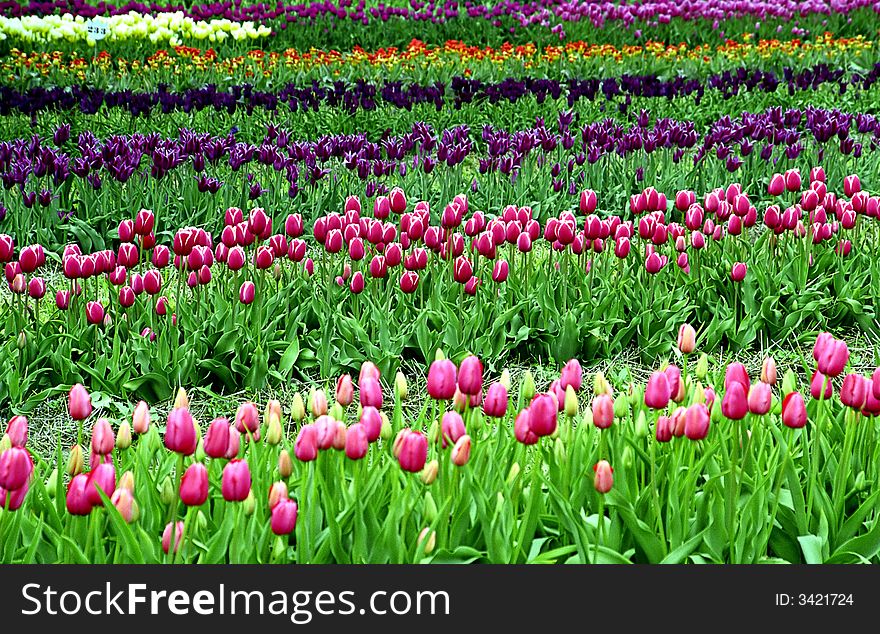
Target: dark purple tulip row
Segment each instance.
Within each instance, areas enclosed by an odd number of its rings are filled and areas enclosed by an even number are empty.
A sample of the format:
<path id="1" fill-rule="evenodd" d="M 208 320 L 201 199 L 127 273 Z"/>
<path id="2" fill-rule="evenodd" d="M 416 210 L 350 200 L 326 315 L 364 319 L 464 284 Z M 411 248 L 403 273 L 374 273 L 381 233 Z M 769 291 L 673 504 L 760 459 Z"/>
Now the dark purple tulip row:
<path id="1" fill-rule="evenodd" d="M 286 131 L 271 125 L 260 143 L 239 142 L 234 133 L 219 136 L 183 129 L 176 138 L 166 138 L 157 133 L 110 136 L 102 140 L 90 132 L 82 132 L 76 141 L 66 138 L 70 129 L 62 127 L 54 137 L 55 146 L 35 136 L 0 142 L 0 181 L 6 190 L 17 188 L 28 207 L 51 200 L 50 186 L 57 188 L 74 177 L 88 181 L 97 190 L 106 178 L 122 183 L 137 175 L 157 180 L 180 168 L 188 168 L 205 181 L 203 191 L 216 191 L 222 183 L 206 180 L 222 178 L 245 167 L 263 165 L 284 176 L 294 198 L 303 186 L 316 183 L 341 166 L 367 183 L 367 196 L 385 193 L 382 177 L 405 176 L 408 170 L 431 172 L 440 164 L 453 167 L 468 159 L 475 160 L 480 174 L 500 173 L 515 179 L 523 163 L 530 160 L 550 172 L 553 190 L 560 191 L 566 183 L 564 171 L 596 162 L 604 155 L 630 156 L 636 153 L 670 152 L 677 163 L 691 150 L 695 165 L 711 154 L 724 162 L 731 173 L 744 163 L 742 157 L 754 153 L 767 162 L 783 156 L 794 161 L 809 143 L 832 148 L 838 147 L 843 154 L 859 157 L 865 147 L 875 150 L 880 140 L 880 121 L 875 115 L 814 108 L 785 110 L 772 107 L 761 113 L 743 113 L 740 118 L 724 117 L 713 123 L 703 135 L 692 122 L 661 118 L 652 123 L 644 110 L 629 127 L 611 119 L 578 126 L 572 113 L 562 112 L 554 125 L 548 127 L 540 117 L 531 129 L 510 131 L 485 125 L 478 136 L 467 125 L 436 132 L 431 125 L 417 122 L 409 133 L 376 141 L 363 134 L 325 135 L 313 141 L 296 140 Z M 568 186 L 573 195 L 578 184 L 572 179 Z"/>
<path id="2" fill-rule="evenodd" d="M 850 85 L 866 90 L 873 86 L 880 74 L 880 62 L 868 73 L 847 74 L 843 69 L 833 69 L 823 63 L 799 72 L 786 67 L 780 76 L 773 72 L 742 67 L 738 69 L 715 74 L 703 79 L 681 77 L 665 80 L 655 75 L 631 75 L 602 79 L 595 78 L 559 80 L 536 78 L 507 78 L 496 83 L 455 76 L 448 86 L 441 82 L 425 85 L 392 81 L 376 84 L 361 80 L 354 82 L 335 81 L 328 87 L 315 81 L 305 87 L 290 83 L 276 91 L 261 91 L 248 84 L 236 85 L 221 90 L 215 84 L 173 92 L 164 83 L 152 92 L 111 91 L 80 85 L 48 88 L 34 87 L 22 92 L 10 86 L 0 86 L 0 115 L 19 113 L 34 116 L 41 112 L 78 110 L 87 115 L 97 114 L 103 107 L 123 110 L 135 116 L 178 111 L 188 112 L 211 109 L 233 113 L 241 109 L 250 114 L 256 109 L 275 111 L 285 103 L 291 111 L 317 110 L 323 105 L 353 113 L 361 110 L 372 111 L 383 105 L 409 110 L 420 104 L 433 104 L 439 112 L 446 104 L 457 109 L 474 102 L 513 103 L 525 98 L 535 98 L 539 104 L 549 98 L 555 100 L 565 97 L 570 107 L 582 99 L 590 101 L 624 99 L 620 109 L 625 111 L 633 97 L 670 99 L 692 96 L 698 105 L 707 90 L 719 92 L 723 98 L 728 99 L 742 92 L 773 92 L 785 85 L 792 96 L 797 91 L 814 90 L 825 84 L 837 84 L 842 94 Z"/>
<path id="3" fill-rule="evenodd" d="M 197 20 L 220 18 L 238 21 L 251 20 L 261 22 L 275 20 L 291 22 L 324 18 L 368 24 L 372 21 L 386 21 L 395 18 L 444 24 L 457 19 L 479 18 L 500 26 L 502 20 L 513 20 L 522 26 L 535 25 L 546 26 L 550 23 L 589 21 L 598 28 L 609 22 L 627 25 L 642 22 L 663 24 L 676 20 L 706 20 L 719 23 L 727 19 L 748 18 L 758 20 L 778 19 L 787 21 L 814 15 L 848 14 L 859 9 L 877 7 L 873 0 L 782 0 L 699 0 L 688 2 L 675 2 L 671 0 L 647 0 L 637 3 L 624 3 L 610 0 L 585 2 L 578 0 L 499 0 L 483 3 L 460 3 L 453 0 L 429 0 L 392 6 L 384 4 L 367 8 L 365 0 L 332 0 L 295 3 L 245 3 L 227 1 L 194 5 L 130 2 L 118 5 L 101 1 L 93 5 L 81 0 L 55 0 L 44 2 L 6 0 L 0 4 L 0 12 L 7 17 L 69 13 L 85 17 L 122 14 L 132 11 L 140 13 L 181 12 Z"/>

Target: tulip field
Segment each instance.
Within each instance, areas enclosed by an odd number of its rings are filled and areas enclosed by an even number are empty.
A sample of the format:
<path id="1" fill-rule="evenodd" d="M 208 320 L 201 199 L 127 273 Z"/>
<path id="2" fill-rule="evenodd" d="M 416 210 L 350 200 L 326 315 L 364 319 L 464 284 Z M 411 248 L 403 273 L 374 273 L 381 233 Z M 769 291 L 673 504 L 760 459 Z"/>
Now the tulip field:
<path id="1" fill-rule="evenodd" d="M 0 3 L 0 302 L 0 563 L 880 563 L 880 114 L 880 6 L 866 1 L 654 0 L 307 1 L 187 3 L 52 0 Z"/>

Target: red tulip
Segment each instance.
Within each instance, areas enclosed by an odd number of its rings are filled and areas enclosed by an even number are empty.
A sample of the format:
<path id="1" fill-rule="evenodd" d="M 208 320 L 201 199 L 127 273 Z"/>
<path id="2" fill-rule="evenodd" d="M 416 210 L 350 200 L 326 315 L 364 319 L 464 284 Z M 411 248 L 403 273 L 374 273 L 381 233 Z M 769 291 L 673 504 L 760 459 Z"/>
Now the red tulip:
<path id="1" fill-rule="evenodd" d="M 25 416 L 19 415 L 15 415 L 9 422 L 7 426 L 6 433 L 10 440 L 12 446 L 22 448 L 26 445 L 28 438 L 28 420 Z"/>
<path id="2" fill-rule="evenodd" d="M 72 515 L 87 515 L 91 512 L 92 506 L 87 497 L 86 493 L 89 482 L 89 474 L 81 473 L 72 478 L 68 486 L 66 498 L 66 507 L 68 512 Z"/>
<path id="3" fill-rule="evenodd" d="M 791 428 L 801 428 L 805 426 L 807 421 L 806 409 L 803 397 L 799 392 L 793 392 L 786 395 L 783 400 L 782 407 L 782 422 L 787 426 Z"/>
<path id="4" fill-rule="evenodd" d="M 19 489 L 27 484 L 33 469 L 33 464 L 30 455 L 26 449 L 19 447 L 12 447 L 0 453 L 0 487 L 9 491 Z"/>
<path id="5" fill-rule="evenodd" d="M 872 382 L 861 375 L 850 373 L 844 378 L 840 393 L 840 399 L 843 404 L 855 410 L 860 410 L 864 407 L 867 400 L 868 392 L 872 390 Z"/>
<path id="6" fill-rule="evenodd" d="M 400 287 L 403 292 L 409 294 L 414 293 L 418 285 L 419 277 L 415 271 L 407 271 L 400 277 Z"/>
<path id="7" fill-rule="evenodd" d="M 102 491 L 108 498 L 111 497 L 116 487 L 115 468 L 108 462 L 104 462 L 96 466 L 93 465 L 92 471 L 88 475 L 88 479 L 86 487 L 86 497 L 89 503 L 92 507 L 103 506 L 103 501 L 98 491 Z"/>
<path id="8" fill-rule="evenodd" d="M 231 502 L 238 501 L 243 501 L 247 498 L 251 488 L 251 476 L 247 461 L 238 459 L 233 459 L 223 468 L 221 487 L 221 492 L 224 500 Z"/>
<path id="9" fill-rule="evenodd" d="M 181 501 L 187 506 L 200 506 L 206 502 L 208 497 L 208 474 L 207 470 L 203 464 L 197 462 L 189 466 L 184 473 L 181 480 L 179 492 Z"/>

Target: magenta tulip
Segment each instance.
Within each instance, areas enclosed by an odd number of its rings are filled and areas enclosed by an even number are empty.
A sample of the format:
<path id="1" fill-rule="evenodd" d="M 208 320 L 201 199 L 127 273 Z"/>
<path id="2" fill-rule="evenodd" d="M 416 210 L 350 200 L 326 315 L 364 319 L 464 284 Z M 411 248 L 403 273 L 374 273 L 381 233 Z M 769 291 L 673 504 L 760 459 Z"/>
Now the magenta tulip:
<path id="1" fill-rule="evenodd" d="M 740 420 L 744 418 L 749 411 L 749 404 L 746 393 L 741 383 L 734 381 L 730 385 L 725 391 L 721 404 L 722 414 L 727 418 L 731 420 Z"/>
<path id="2" fill-rule="evenodd" d="M 807 421 L 806 409 L 803 397 L 799 392 L 793 392 L 786 395 L 783 400 L 782 407 L 782 422 L 787 426 L 791 428 L 801 428 L 805 426 Z"/>
<path id="3" fill-rule="evenodd" d="M 479 358 L 474 355 L 470 355 L 461 362 L 458 373 L 458 388 L 462 393 L 470 396 L 480 393 L 482 389 L 482 383 L 483 365 Z"/>
<path id="4" fill-rule="evenodd" d="M 668 379 L 667 374 L 663 372 L 655 371 L 650 376 L 645 389 L 644 401 L 646 406 L 653 409 L 662 409 L 666 408 L 672 395 Z"/>
<path id="5" fill-rule="evenodd" d="M 161 541 L 163 552 L 167 555 L 171 549 L 172 537 L 174 541 L 173 549 L 173 553 L 177 553 L 179 549 L 182 540 L 185 527 L 185 523 L 182 521 L 178 521 L 175 523 L 168 523 L 164 529 Z"/>
<path id="6" fill-rule="evenodd" d="M 189 506 L 200 506 L 206 502 L 208 497 L 208 472 L 204 465 L 200 463 L 194 463 L 187 468 L 182 477 L 179 490 L 180 498 L 184 505 Z"/>
<path id="7" fill-rule="evenodd" d="M 614 400 L 609 394 L 600 394 L 593 399 L 592 406 L 592 410 L 593 422 L 596 427 L 600 429 L 607 429 L 613 424 L 614 418 Z"/>
<path id="8" fill-rule="evenodd" d="M 276 535 L 283 536 L 288 535 L 294 531 L 296 525 L 298 510 L 298 504 L 293 500 L 289 499 L 285 499 L 271 509 L 271 514 L 270 525 L 272 532 Z"/>
<path id="9" fill-rule="evenodd" d="M 363 426 L 368 442 L 375 442 L 379 437 L 381 433 L 382 419 L 380 412 L 375 406 L 363 406 L 359 422 Z"/>
<path id="10" fill-rule="evenodd" d="M 68 405 L 69 415 L 75 420 L 85 420 L 92 412 L 92 405 L 89 394 L 84 386 L 78 383 L 73 386 L 69 392 Z"/>
<path id="11" fill-rule="evenodd" d="M 529 413 L 528 418 L 529 428 L 537 437 L 548 436 L 553 434 L 556 429 L 558 420 L 559 405 L 555 396 L 548 393 L 536 395 L 529 406 Z"/>
<path id="12" fill-rule="evenodd" d="M 427 380 L 427 390 L 429 395 L 436 400 L 448 400 L 452 398 L 455 392 L 457 384 L 457 372 L 455 364 L 449 359 L 436 360 L 430 365 Z"/>
<path id="13" fill-rule="evenodd" d="M 165 433 L 164 442 L 167 449 L 185 456 L 191 455 L 195 452 L 197 445 L 197 435 L 193 418 L 188 408 L 183 407 L 174 409 L 169 413 Z"/>
<path id="14" fill-rule="evenodd" d="M 685 413 L 685 418 L 684 435 L 691 440 L 701 440 L 707 437 L 710 421 L 709 409 L 703 404 L 698 403 L 688 407 Z"/>
<path id="15" fill-rule="evenodd" d="M 308 424 L 301 427 L 296 439 L 294 449 L 294 453 L 297 459 L 304 462 L 308 462 L 316 459 L 318 454 L 318 441 L 317 430 L 313 424 Z"/>
<path id="16" fill-rule="evenodd" d="M 422 432 L 410 430 L 404 430 L 403 435 L 400 440 L 398 458 L 399 463 L 402 469 L 409 472 L 416 473 L 420 472 L 424 468 L 427 457 L 428 445 L 427 438 Z"/>
<path id="17" fill-rule="evenodd" d="M 68 512 L 72 515 L 87 515 L 92 511 L 92 506 L 87 497 L 86 493 L 89 480 L 89 474 L 81 473 L 72 478 L 68 486 L 66 498 L 66 507 Z"/>
<path id="18" fill-rule="evenodd" d="M 224 418 L 216 418 L 210 424 L 204 438 L 203 447 L 206 454 L 212 458 L 221 458 L 225 457 L 229 447 L 230 427 L 228 419 Z"/>
<path id="19" fill-rule="evenodd" d="M 223 468 L 221 487 L 221 492 L 224 500 L 231 502 L 238 501 L 242 501 L 247 498 L 251 488 L 251 476 L 247 461 L 239 459 L 233 459 Z"/>
<path id="20" fill-rule="evenodd" d="M 483 404 L 483 410 L 486 415 L 497 418 L 501 418 L 506 414 L 508 406 L 508 393 L 506 387 L 500 383 L 495 382 L 489 386 Z"/>
<path id="21" fill-rule="evenodd" d="M 89 474 L 86 489 L 86 497 L 89 503 L 92 507 L 99 506 L 103 506 L 103 502 L 99 493 L 99 488 L 109 499 L 115 490 L 116 486 L 115 468 L 108 461 L 96 466 L 95 466 Z"/>
<path id="22" fill-rule="evenodd" d="M 369 442 L 366 429 L 364 425 L 360 423 L 356 423 L 347 429 L 345 440 L 345 453 L 348 458 L 354 460 L 359 460 L 366 456 L 369 448 Z"/>

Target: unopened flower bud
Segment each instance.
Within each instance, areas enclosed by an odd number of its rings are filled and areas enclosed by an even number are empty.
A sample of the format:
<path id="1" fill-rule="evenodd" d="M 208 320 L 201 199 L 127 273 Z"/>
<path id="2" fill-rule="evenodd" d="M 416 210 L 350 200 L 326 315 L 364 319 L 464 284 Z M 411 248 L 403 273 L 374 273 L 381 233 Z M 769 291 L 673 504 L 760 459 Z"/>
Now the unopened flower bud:
<path id="1" fill-rule="evenodd" d="M 302 396 L 298 391 L 294 395 L 291 407 L 291 417 L 296 422 L 302 421 L 305 417 L 305 404 Z"/>
<path id="2" fill-rule="evenodd" d="M 573 387 L 569 385 L 565 389 L 564 408 L 564 412 L 566 416 L 573 417 L 577 415 L 578 409 L 578 399 Z"/>
<path id="3" fill-rule="evenodd" d="M 285 449 L 280 452 L 278 462 L 278 471 L 282 478 L 288 478 L 291 476 L 293 468 L 292 460 L 287 450 Z"/>
<path id="4" fill-rule="evenodd" d="M 518 462 L 514 462 L 510 469 L 506 478 L 506 485 L 511 486 L 515 483 L 521 471 L 521 468 Z"/>
<path id="5" fill-rule="evenodd" d="M 20 350 L 26 348 L 27 344 L 27 336 L 24 331 L 20 331 L 17 338 L 17 346 Z"/>
<path id="6" fill-rule="evenodd" d="M 268 425 L 266 435 L 266 442 L 271 445 L 277 445 L 281 442 L 283 434 L 283 430 L 280 419 L 276 417 L 271 417 Z"/>
<path id="7" fill-rule="evenodd" d="M 48 495 L 53 499 L 56 497 L 57 493 L 58 471 L 56 467 L 52 472 L 48 478 L 45 483 L 45 487 Z"/>
<path id="8" fill-rule="evenodd" d="M 380 412 L 380 415 L 382 422 L 380 433 L 381 438 L 386 441 L 391 439 L 393 435 L 393 429 L 390 421 L 387 416 L 384 412 Z"/>
<path id="9" fill-rule="evenodd" d="M 188 396 L 184 388 L 180 387 L 176 395 L 173 406 L 173 409 L 189 408 L 190 407 Z"/>
<path id="10" fill-rule="evenodd" d="M 116 435 L 116 448 L 122 450 L 128 449 L 131 445 L 132 442 L 131 427 L 127 420 L 124 420 L 120 425 Z"/>
<path id="11" fill-rule="evenodd" d="M 66 473 L 72 477 L 82 473 L 84 465 L 84 458 L 81 446 L 77 444 L 71 448 L 66 467 Z"/>
<path id="12" fill-rule="evenodd" d="M 175 502 L 177 498 L 175 491 L 175 488 L 170 477 L 166 475 L 160 486 L 160 499 L 165 505 L 169 505 Z"/>
<path id="13" fill-rule="evenodd" d="M 594 395 L 599 396 L 597 395 L 605 394 L 613 396 L 613 390 L 610 384 L 607 380 L 604 374 L 600 371 L 595 374 L 593 383 L 594 391 Z"/>
<path id="14" fill-rule="evenodd" d="M 12 442 L 11 438 L 8 434 L 4 434 L 0 440 L 0 454 L 1 454 L 12 447 Z"/>
<path id="15" fill-rule="evenodd" d="M 438 510 L 433 497 L 430 491 L 425 492 L 424 507 L 424 517 L 427 522 L 432 523 L 435 521 L 438 515 Z"/>
<path id="16" fill-rule="evenodd" d="M 243 502 L 243 509 L 246 516 L 249 516 L 253 514 L 255 509 L 255 500 L 252 488 Z"/>
<path id="17" fill-rule="evenodd" d="M 133 493 L 135 484 L 133 472 L 130 469 L 121 476 L 117 484 L 117 488 L 125 488 Z"/>
<path id="18" fill-rule="evenodd" d="M 436 479 L 438 474 L 439 468 L 438 460 L 434 459 L 426 464 L 420 475 L 420 478 L 423 484 L 430 486 Z"/>
<path id="19" fill-rule="evenodd" d="M 553 453 L 554 451 L 554 459 L 557 465 L 563 465 L 567 463 L 567 456 L 564 444 L 560 438 L 557 438 L 554 442 Z"/>
<path id="20" fill-rule="evenodd" d="M 633 465 L 634 457 L 633 450 L 631 445 L 628 444 L 624 446 L 622 453 L 622 460 L 623 464 L 626 469 L 631 469 Z"/>
<path id="21" fill-rule="evenodd" d="M 523 401 L 527 403 L 534 397 L 536 390 L 535 381 L 532 373 L 528 370 L 526 370 L 523 375 L 521 382 L 520 391 Z"/>
<path id="22" fill-rule="evenodd" d="M 508 369 L 504 369 L 498 382 L 505 387 L 505 389 L 509 392 L 511 388 L 511 378 L 510 373 Z"/>
<path id="23" fill-rule="evenodd" d="M 796 377 L 793 371 L 790 369 L 786 371 L 786 372 L 783 378 L 781 394 L 786 394 L 797 391 L 797 382 Z"/>
<path id="24" fill-rule="evenodd" d="M 408 386 L 406 377 L 401 371 L 396 372 L 394 387 L 397 398 L 402 401 L 406 400 L 408 396 Z"/>
<path id="25" fill-rule="evenodd" d="M 434 550 L 436 543 L 436 532 L 429 527 L 425 527 L 419 534 L 418 543 L 422 547 L 424 554 L 428 555 Z"/>
<path id="26" fill-rule="evenodd" d="M 445 355 L 442 350 L 443 349 L 437 349 L 435 352 L 435 356 L 434 360 L 437 361 L 446 359 Z"/>
<path id="27" fill-rule="evenodd" d="M 328 411 L 328 415 L 335 420 L 342 420 L 345 418 L 345 414 L 343 406 L 339 402 L 334 402 L 334 404 L 330 407 Z"/>
<path id="28" fill-rule="evenodd" d="M 697 363 L 695 370 L 695 376 L 701 380 L 705 380 L 708 373 L 708 357 L 704 352 L 700 357 Z"/>
<path id="29" fill-rule="evenodd" d="M 648 435 L 649 431 L 647 420 L 644 410 L 640 410 L 635 420 L 635 427 L 634 432 L 637 438 L 644 438 Z"/>

